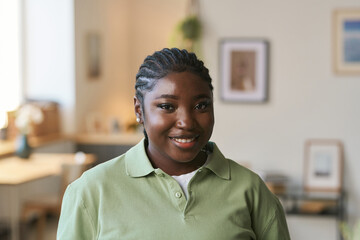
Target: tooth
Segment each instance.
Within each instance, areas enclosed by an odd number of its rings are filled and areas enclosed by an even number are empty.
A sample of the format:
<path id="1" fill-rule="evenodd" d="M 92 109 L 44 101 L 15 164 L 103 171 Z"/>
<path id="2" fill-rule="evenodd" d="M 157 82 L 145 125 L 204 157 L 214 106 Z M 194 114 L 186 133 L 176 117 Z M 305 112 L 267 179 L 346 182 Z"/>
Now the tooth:
<path id="1" fill-rule="evenodd" d="M 186 143 L 191 142 L 196 138 L 184 139 L 178 138 L 174 138 L 174 140 L 181 143 Z"/>

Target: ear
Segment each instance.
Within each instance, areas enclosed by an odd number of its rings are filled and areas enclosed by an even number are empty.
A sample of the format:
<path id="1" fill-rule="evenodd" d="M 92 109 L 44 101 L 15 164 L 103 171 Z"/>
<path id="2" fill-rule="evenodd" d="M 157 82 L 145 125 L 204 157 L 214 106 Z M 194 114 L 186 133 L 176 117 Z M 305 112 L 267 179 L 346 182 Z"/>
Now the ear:
<path id="1" fill-rule="evenodd" d="M 143 122 L 142 110 L 140 101 L 138 100 L 136 96 L 134 96 L 134 107 L 136 118 L 139 118 L 140 119 L 139 123 L 142 124 Z"/>

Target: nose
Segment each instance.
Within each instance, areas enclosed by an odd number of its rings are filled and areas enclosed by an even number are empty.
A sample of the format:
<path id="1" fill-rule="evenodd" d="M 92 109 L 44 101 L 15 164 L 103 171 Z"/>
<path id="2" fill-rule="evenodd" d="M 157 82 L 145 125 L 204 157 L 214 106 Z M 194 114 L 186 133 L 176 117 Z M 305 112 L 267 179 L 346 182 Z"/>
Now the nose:
<path id="1" fill-rule="evenodd" d="M 182 109 L 180 110 L 179 108 L 177 116 L 176 127 L 183 129 L 190 130 L 194 128 L 196 124 L 196 120 L 194 114 L 191 110 Z"/>

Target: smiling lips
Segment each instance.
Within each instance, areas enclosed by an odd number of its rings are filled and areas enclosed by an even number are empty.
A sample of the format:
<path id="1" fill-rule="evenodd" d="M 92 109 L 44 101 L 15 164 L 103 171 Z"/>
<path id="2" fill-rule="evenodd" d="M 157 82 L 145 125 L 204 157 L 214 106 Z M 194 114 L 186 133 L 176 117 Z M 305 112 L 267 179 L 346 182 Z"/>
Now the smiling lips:
<path id="1" fill-rule="evenodd" d="M 195 140 L 199 137 L 197 136 L 190 138 L 181 137 L 183 138 L 179 137 L 170 137 L 170 139 L 174 141 L 176 144 L 178 146 L 182 148 L 189 148 L 193 147 L 196 143 L 196 141 Z"/>

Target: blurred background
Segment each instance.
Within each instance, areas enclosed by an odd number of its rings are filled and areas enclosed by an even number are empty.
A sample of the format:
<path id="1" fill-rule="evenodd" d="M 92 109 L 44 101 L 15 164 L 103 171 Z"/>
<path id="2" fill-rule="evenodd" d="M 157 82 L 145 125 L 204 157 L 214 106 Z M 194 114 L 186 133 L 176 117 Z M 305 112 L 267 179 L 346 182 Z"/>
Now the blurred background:
<path id="1" fill-rule="evenodd" d="M 93 166 L 123 153 L 142 138 L 142 129 L 136 124 L 133 106 L 135 76 L 140 65 L 146 56 L 165 47 L 181 47 L 195 51 L 209 69 L 213 80 L 216 124 L 212 138 L 226 156 L 248 167 L 262 176 L 271 190 L 279 196 L 286 210 L 292 239 L 340 239 L 341 223 L 345 223 L 352 232 L 360 216 L 360 124 L 360 49 L 360 2 L 356 0 L 284 1 L 238 0 L 61 0 L 0 0 L 0 239 L 42 239 L 55 239 L 58 214 L 36 209 L 25 215 L 24 210 L 30 200 L 43 195 L 55 196 L 62 191 L 64 161 L 79 164 L 90 161 Z M 228 40 L 237 42 L 259 40 L 267 43 L 265 99 L 257 102 L 239 101 L 225 101 L 222 95 L 224 63 L 221 46 Z M 312 154 L 319 147 L 323 154 L 328 154 L 337 164 L 331 164 L 329 181 L 317 183 L 317 174 L 311 175 Z M 31 166 L 23 167 L 40 157 L 47 153 L 47 163 L 53 170 L 25 177 L 21 174 L 29 174 Z M 354 47 L 343 51 L 346 28 L 340 22 L 352 21 Z M 340 58 L 345 51 L 357 54 L 353 61 Z M 28 112 L 23 122 L 27 129 L 21 130 L 21 112 L 24 108 Z M 186 22 L 195 35 L 187 35 Z M 60 154 L 65 154 L 69 160 L 57 160 Z M 40 226 L 41 216 L 45 214 L 44 224 Z"/>

